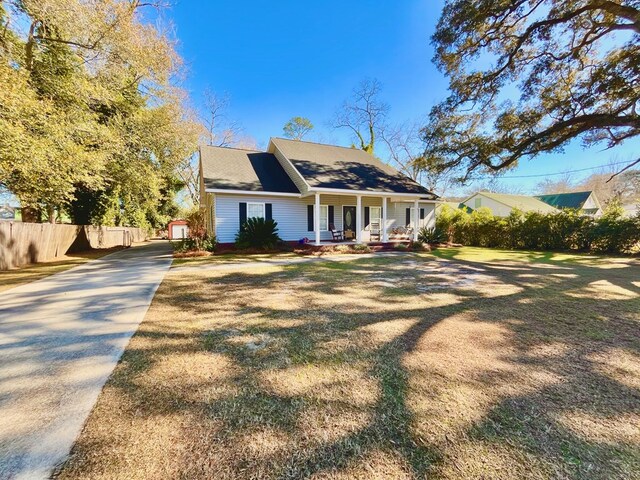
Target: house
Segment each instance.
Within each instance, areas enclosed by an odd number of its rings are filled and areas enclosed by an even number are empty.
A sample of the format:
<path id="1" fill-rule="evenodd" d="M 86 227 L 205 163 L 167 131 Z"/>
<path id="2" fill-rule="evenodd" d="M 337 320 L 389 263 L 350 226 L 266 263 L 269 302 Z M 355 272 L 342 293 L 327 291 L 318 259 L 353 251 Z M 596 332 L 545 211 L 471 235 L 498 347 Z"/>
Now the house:
<path id="1" fill-rule="evenodd" d="M 533 196 L 494 193 L 480 190 L 461 202 L 460 207 L 465 206 L 471 209 L 476 210 L 482 207 L 490 208 L 494 216 L 503 217 L 509 216 L 512 210 L 517 209 L 523 212 L 535 211 L 542 213 L 555 213 L 559 210 Z"/>
<path id="2" fill-rule="evenodd" d="M 471 213 L 473 210 L 461 203 L 457 201 L 442 201 L 437 204 L 436 210 L 436 217 L 440 214 L 445 207 L 449 209 L 454 210 L 463 209 L 467 213 Z"/>
<path id="3" fill-rule="evenodd" d="M 3 204 L 5 205 L 0 205 L 0 220 L 21 221 L 21 211 L 20 207 L 12 206 L 8 204 Z"/>
<path id="4" fill-rule="evenodd" d="M 344 231 L 345 240 L 352 240 L 358 243 L 372 241 L 388 242 L 399 229 L 416 238 L 420 227 L 434 225 L 436 196 L 419 184 L 364 151 L 352 148 L 279 138 L 271 138 L 266 152 L 220 147 L 201 146 L 200 151 L 201 204 L 206 210 L 208 232 L 215 235 L 220 243 L 233 243 L 241 224 L 251 217 L 260 217 L 276 220 L 280 236 L 284 241 L 297 242 L 306 238 L 317 245 L 335 240 L 331 230 Z"/>
<path id="5" fill-rule="evenodd" d="M 580 211 L 581 215 L 598 216 L 602 213 L 602 209 L 597 197 L 593 191 L 583 191 L 581 192 L 559 193 L 555 194 L 539 195 L 535 197 L 540 200 L 558 209 L 572 209 Z"/>
<path id="6" fill-rule="evenodd" d="M 436 208 L 436 212 L 438 212 L 444 208 L 445 206 L 451 209 L 456 209 L 460 208 L 460 206 L 459 202 L 451 201 L 442 201 L 440 202 L 439 202 Z"/>

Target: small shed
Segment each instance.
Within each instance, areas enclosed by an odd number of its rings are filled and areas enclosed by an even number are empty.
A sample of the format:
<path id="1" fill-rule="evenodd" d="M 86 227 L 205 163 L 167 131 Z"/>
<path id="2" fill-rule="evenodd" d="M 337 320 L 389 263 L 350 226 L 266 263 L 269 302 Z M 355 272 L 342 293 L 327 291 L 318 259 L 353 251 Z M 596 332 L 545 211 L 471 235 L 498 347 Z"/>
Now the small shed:
<path id="1" fill-rule="evenodd" d="M 189 230 L 187 220 L 178 219 L 176 220 L 172 220 L 168 225 L 168 240 L 179 240 L 187 238 L 189 235 Z"/>

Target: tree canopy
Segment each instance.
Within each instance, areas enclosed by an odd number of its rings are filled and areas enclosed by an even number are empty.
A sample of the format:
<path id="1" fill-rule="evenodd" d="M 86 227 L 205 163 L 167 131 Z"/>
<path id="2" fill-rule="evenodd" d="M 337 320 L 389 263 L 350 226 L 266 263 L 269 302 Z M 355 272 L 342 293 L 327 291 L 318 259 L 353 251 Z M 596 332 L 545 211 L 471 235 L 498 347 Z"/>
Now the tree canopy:
<path id="1" fill-rule="evenodd" d="M 292 118 L 284 125 L 283 130 L 284 135 L 289 138 L 296 140 L 300 140 L 315 127 L 308 118 L 296 116 Z"/>
<path id="2" fill-rule="evenodd" d="M 171 81 L 180 71 L 181 63 L 168 36 L 157 27 L 144 22 L 141 10 L 151 5 L 135 1 L 112 0 L 12 0 L 0 4 L 0 132 L 0 183 L 19 198 L 28 219 L 37 219 L 43 211 L 66 210 L 76 223 L 99 223 L 109 225 L 159 226 L 171 216 L 172 196 L 180 186 L 176 178 L 176 167 L 195 148 L 197 131 L 185 108 L 182 93 Z"/>
<path id="3" fill-rule="evenodd" d="M 461 168 L 468 174 L 477 169 L 495 172 L 515 166 L 520 159 L 534 157 L 541 153 L 559 151 L 574 139 L 580 139 L 584 146 L 599 144 L 612 148 L 640 134 L 640 1 L 629 0 L 447 0 L 432 40 L 436 50 L 434 62 L 449 78 L 450 97 L 432 109 L 430 122 L 422 134 L 429 144 L 425 158 L 438 161 L 440 168 Z"/>

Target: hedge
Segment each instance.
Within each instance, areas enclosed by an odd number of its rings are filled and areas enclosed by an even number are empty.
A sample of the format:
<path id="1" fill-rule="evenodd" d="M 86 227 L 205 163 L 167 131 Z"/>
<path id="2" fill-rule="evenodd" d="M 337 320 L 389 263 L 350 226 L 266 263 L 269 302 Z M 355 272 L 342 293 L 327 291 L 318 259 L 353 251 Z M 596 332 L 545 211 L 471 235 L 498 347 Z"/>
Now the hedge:
<path id="1" fill-rule="evenodd" d="M 603 253 L 637 253 L 640 249 L 640 215 L 630 218 L 622 218 L 620 209 L 614 206 L 606 210 L 602 216 L 595 218 L 581 215 L 576 211 L 564 210 L 557 213 L 546 214 L 513 210 L 508 217 L 495 217 L 488 208 L 479 208 L 471 213 L 444 205 L 436 219 L 436 228 L 446 236 L 450 242 L 471 246 L 535 250 L 570 250 Z"/>

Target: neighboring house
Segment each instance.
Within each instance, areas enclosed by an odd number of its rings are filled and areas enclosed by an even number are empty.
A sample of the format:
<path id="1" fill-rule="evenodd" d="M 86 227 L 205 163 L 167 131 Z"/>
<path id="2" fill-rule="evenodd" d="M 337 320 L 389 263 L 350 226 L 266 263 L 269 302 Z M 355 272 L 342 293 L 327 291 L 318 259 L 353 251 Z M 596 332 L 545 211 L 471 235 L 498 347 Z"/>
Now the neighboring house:
<path id="1" fill-rule="evenodd" d="M 448 207 L 452 209 L 456 209 L 460 206 L 459 202 L 449 201 L 440 201 L 442 202 L 438 202 L 438 204 L 436 208 L 436 213 L 438 213 L 444 206 Z"/>
<path id="2" fill-rule="evenodd" d="M 580 192 L 576 192 L 540 195 L 536 196 L 540 200 L 558 209 L 570 209 L 579 210 L 583 215 L 598 216 L 602 213 L 602 209 L 597 197 L 593 191 L 584 191 Z"/>
<path id="3" fill-rule="evenodd" d="M 535 197 L 523 195 L 504 194 L 482 191 L 480 191 L 467 198 L 459 204 L 474 210 L 484 207 L 490 209 L 494 216 L 503 217 L 509 216 L 512 210 L 517 209 L 523 212 L 533 211 L 543 213 L 555 213 L 559 210 L 540 200 Z"/>
<path id="4" fill-rule="evenodd" d="M 21 221 L 21 212 L 20 207 L 12 206 L 6 204 L 4 205 L 0 205 L 0 220 Z"/>
<path id="5" fill-rule="evenodd" d="M 207 212 L 207 229 L 222 243 L 233 243 L 241 224 L 252 216 L 276 220 L 280 237 L 286 241 L 298 241 L 306 237 L 315 244 L 333 240 L 331 227 L 340 230 L 357 242 L 378 240 L 377 235 L 372 235 L 371 226 L 380 226 L 380 241 L 388 241 L 393 230 L 398 227 L 409 227 L 415 239 L 420 226 L 434 226 L 436 196 L 419 184 L 364 151 L 351 148 L 278 138 L 271 138 L 266 152 L 219 147 L 204 146 L 200 148 L 201 201 Z"/>
<path id="6" fill-rule="evenodd" d="M 455 210 L 460 209 L 464 209 L 467 213 L 471 213 L 473 210 L 461 203 L 456 201 L 443 201 L 438 203 L 436 210 L 436 216 L 439 215 L 442 210 L 445 206 L 451 209 Z"/>

